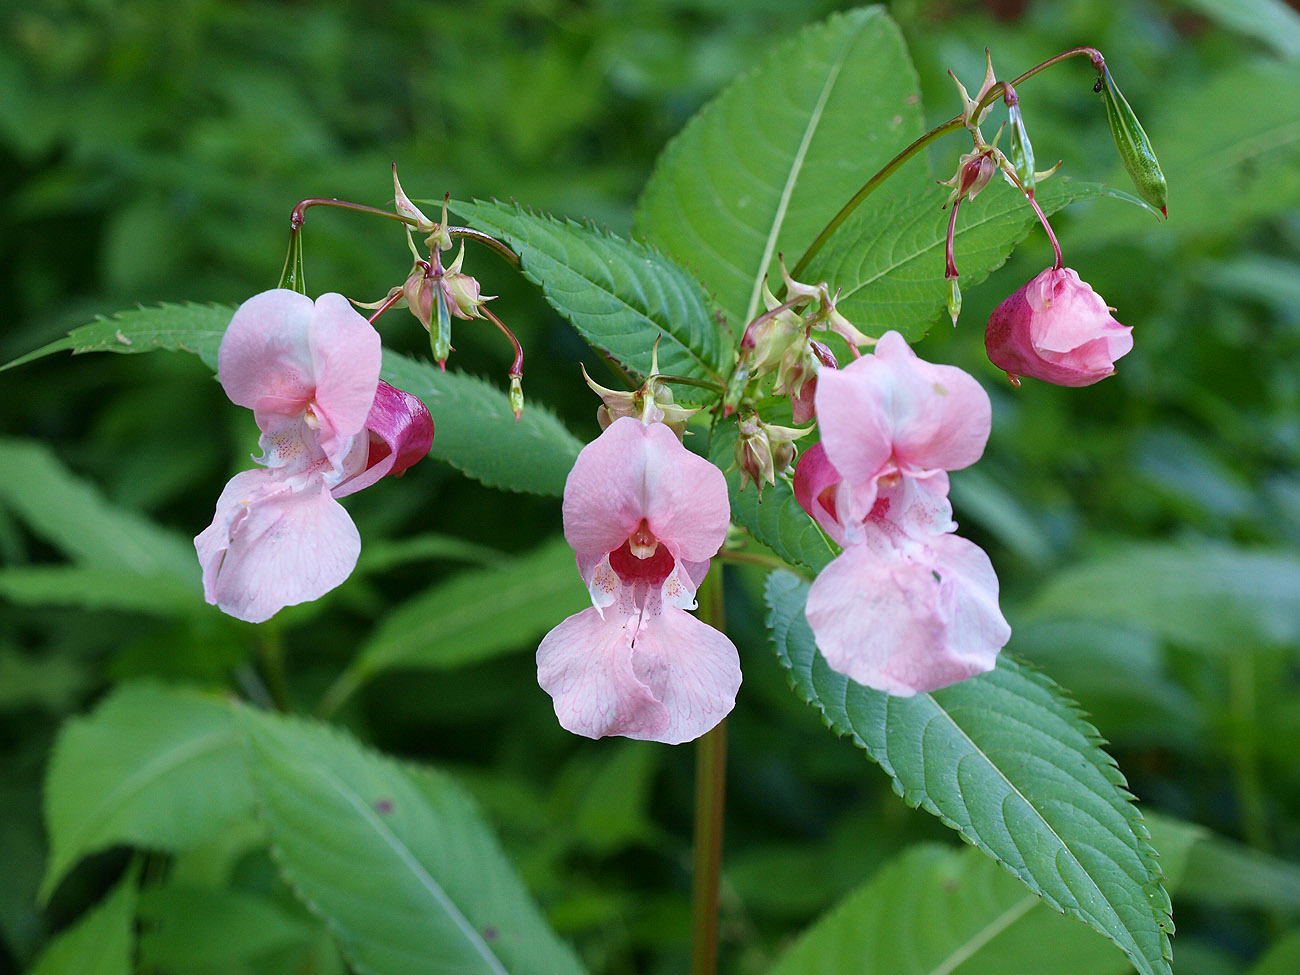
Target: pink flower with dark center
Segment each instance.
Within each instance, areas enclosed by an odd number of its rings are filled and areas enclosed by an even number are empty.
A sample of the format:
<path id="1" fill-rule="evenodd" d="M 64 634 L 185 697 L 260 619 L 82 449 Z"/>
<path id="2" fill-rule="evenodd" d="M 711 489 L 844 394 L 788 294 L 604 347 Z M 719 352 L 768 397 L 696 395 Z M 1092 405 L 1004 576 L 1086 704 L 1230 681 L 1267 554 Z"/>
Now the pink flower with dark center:
<path id="1" fill-rule="evenodd" d="M 998 607 L 998 580 L 984 551 L 954 534 L 947 471 L 968 466 L 981 456 L 992 423 L 989 399 L 973 378 L 956 368 L 931 364 L 917 358 L 897 332 L 882 337 L 875 351 L 840 371 L 820 373 L 816 406 L 823 441 L 804 452 L 795 471 L 795 499 L 844 550 L 816 577 L 804 609 L 818 646 L 832 668 L 862 684 L 900 696 L 930 691 L 991 669 L 1011 633 Z"/>
<path id="2" fill-rule="evenodd" d="M 622 416 L 582 450 L 566 482 L 563 510 L 565 537 L 575 550 L 578 569 L 590 592 L 593 606 L 567 618 L 546 635 L 537 651 L 538 681 L 553 699 L 556 716 L 565 729 L 592 738 L 617 735 L 676 744 L 699 737 L 720 722 L 732 708 L 741 679 L 737 650 L 726 636 L 685 612 L 695 607 L 695 593 L 726 535 L 731 513 L 724 476 L 716 467 L 687 450 L 667 426 Z"/>
<path id="3" fill-rule="evenodd" d="M 336 499 L 362 489 L 386 475 L 400 473 L 429 451 L 434 424 L 421 400 L 379 380 L 380 337 L 341 295 L 328 294 L 315 301 L 291 291 L 275 290 L 256 295 L 239 307 L 221 343 L 217 375 L 233 401 L 253 409 L 261 432 L 262 467 L 235 475 L 220 495 L 212 524 L 195 538 L 207 600 L 234 617 L 262 623 L 284 607 L 318 598 L 344 581 L 354 568 L 361 546 L 354 523 Z"/>
<path id="4" fill-rule="evenodd" d="M 1102 298 L 1069 267 L 1047 268 L 1002 302 L 991 314 L 986 331 L 986 348 L 990 359 L 1018 385 L 1020 376 L 1029 376 L 1059 385 L 1073 387 L 1091 385 L 1114 373 L 1114 362 L 1133 349 L 1132 329 L 1116 321 Z"/>

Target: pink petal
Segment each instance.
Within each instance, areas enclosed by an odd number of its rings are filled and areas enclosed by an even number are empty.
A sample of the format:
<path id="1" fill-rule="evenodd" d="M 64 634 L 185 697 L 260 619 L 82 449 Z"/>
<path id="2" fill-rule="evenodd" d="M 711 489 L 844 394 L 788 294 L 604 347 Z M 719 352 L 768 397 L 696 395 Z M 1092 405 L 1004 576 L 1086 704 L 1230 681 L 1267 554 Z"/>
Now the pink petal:
<path id="1" fill-rule="evenodd" d="M 870 534 L 865 543 L 852 545 L 822 571 L 810 589 L 805 612 L 818 646 L 831 668 L 864 685 L 901 697 L 931 691 L 993 668 L 998 652 L 1011 633 L 997 606 L 997 581 L 986 555 L 972 543 L 953 535 L 936 536 L 926 545 L 897 546 L 880 534 Z"/>
<path id="2" fill-rule="evenodd" d="M 635 674 L 632 662 L 632 642 L 639 614 L 631 616 L 607 609 L 604 619 L 595 608 L 588 608 L 562 621 L 543 638 L 537 652 L 538 680 L 542 688 L 552 697 L 558 722 L 568 731 L 591 738 L 615 735 L 656 740 L 669 725 L 668 711 Z"/>
<path id="3" fill-rule="evenodd" d="M 255 295 L 240 306 L 225 333 L 219 353 L 219 377 L 232 402 L 253 409 L 263 436 L 266 464 L 292 467 L 291 457 L 300 453 L 297 443 L 315 444 L 337 469 L 351 444 L 351 438 L 361 431 L 374 399 L 382 353 L 378 333 L 341 295 L 323 294 L 316 302 L 295 292 L 278 289 Z M 309 409 L 313 426 L 303 427 Z"/>
<path id="4" fill-rule="evenodd" d="M 971 465 L 982 455 L 991 427 L 991 404 L 986 393 L 975 379 L 956 367 L 932 364 L 918 358 L 898 332 L 887 332 L 877 343 L 874 354 L 860 358 L 837 372 L 821 371 L 816 405 L 828 458 L 850 483 L 859 485 L 880 473 L 891 455 L 904 470 L 917 471 L 932 469 L 956 470 Z"/>
<path id="5" fill-rule="evenodd" d="M 331 493 L 338 499 L 369 486 L 388 474 L 398 475 L 428 454 L 434 435 L 434 426 L 427 407 L 418 397 L 396 388 L 381 380 L 366 422 L 368 449 L 364 470 L 340 483 Z"/>
<path id="6" fill-rule="evenodd" d="M 681 561 L 706 561 L 716 553 L 725 539 L 731 513 L 724 477 L 716 467 L 684 448 L 669 428 L 661 423 L 644 424 L 630 416 L 616 419 L 601 435 L 582 450 L 566 482 L 563 509 L 565 537 L 579 555 L 605 554 L 621 547 L 645 518 L 652 533 Z"/>
<path id="7" fill-rule="evenodd" d="M 802 508 L 840 545 L 844 544 L 844 529 L 839 519 L 839 514 L 835 500 L 837 493 L 834 489 L 842 481 L 842 477 L 827 457 L 824 445 L 819 442 L 803 452 L 797 462 L 793 482 L 795 498 Z"/>
<path id="8" fill-rule="evenodd" d="M 652 736 L 654 740 L 670 744 L 677 744 L 695 739 L 715 727 L 733 708 L 741 680 L 739 657 L 734 644 L 722 633 L 679 608 L 667 605 L 660 615 L 646 618 L 634 642 L 632 662 L 637 677 L 667 711 L 667 725 Z"/>
<path id="9" fill-rule="evenodd" d="M 353 570 L 360 551 L 360 538 L 348 513 L 330 495 L 324 479 L 318 474 L 287 480 L 268 470 L 258 469 L 240 473 L 230 480 L 217 502 L 213 523 L 194 539 L 202 569 L 206 600 L 230 615 L 251 622 L 264 622 L 285 606 L 313 600 L 341 584 Z"/>

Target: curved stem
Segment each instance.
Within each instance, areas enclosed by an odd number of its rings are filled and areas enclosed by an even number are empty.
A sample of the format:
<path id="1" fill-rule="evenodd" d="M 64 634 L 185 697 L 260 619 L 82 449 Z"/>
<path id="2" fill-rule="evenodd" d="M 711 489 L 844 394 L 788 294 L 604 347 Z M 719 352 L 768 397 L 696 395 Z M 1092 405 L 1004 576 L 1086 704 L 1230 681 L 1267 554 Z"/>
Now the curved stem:
<path id="1" fill-rule="evenodd" d="M 291 229 L 299 229 L 305 222 L 305 210 L 312 206 L 326 206 L 368 213 L 403 223 L 409 226 L 417 226 L 417 221 L 413 218 L 405 217 L 401 215 L 374 207 L 331 198 L 311 198 L 300 201 L 291 214 Z"/>
<path id="2" fill-rule="evenodd" d="M 908 160 L 939 138 L 963 127 L 964 116 L 957 115 L 921 136 L 892 159 L 865 183 L 831 220 L 812 242 L 790 272 L 791 278 L 797 278 L 830 237 L 872 192 Z M 1013 88 L 1054 64 L 1074 56 L 1087 55 L 1094 68 L 1100 73 L 1106 61 L 1096 48 L 1080 46 L 1061 53 L 1029 69 L 1009 83 Z M 977 117 L 981 111 L 1000 97 L 1004 97 L 1004 85 L 994 84 L 980 101 L 972 115 Z"/>
<path id="3" fill-rule="evenodd" d="M 726 719 L 698 740 L 696 755 L 696 786 L 692 910 L 692 975 L 715 975 L 717 968 L 719 916 L 718 911 L 720 868 L 725 802 Z M 716 570 L 704 579 L 699 591 L 700 617 L 720 631 L 724 631 L 725 613 L 722 589 L 722 573 Z"/>
<path id="4" fill-rule="evenodd" d="M 367 321 L 373 325 L 375 321 L 395 304 L 404 297 L 404 292 L 400 289 L 395 289 Z"/>
<path id="5" fill-rule="evenodd" d="M 1055 262 L 1054 269 L 1061 269 L 1063 265 L 1062 253 L 1057 239 L 1045 215 L 1031 191 L 1024 194 L 1037 215 L 1048 237 L 1054 253 Z"/>
<path id="6" fill-rule="evenodd" d="M 508 245 L 485 233 L 471 228 L 455 226 L 446 228 L 448 235 L 453 238 L 464 238 L 472 240 L 489 247 L 516 269 L 521 268 L 521 259 Z"/>

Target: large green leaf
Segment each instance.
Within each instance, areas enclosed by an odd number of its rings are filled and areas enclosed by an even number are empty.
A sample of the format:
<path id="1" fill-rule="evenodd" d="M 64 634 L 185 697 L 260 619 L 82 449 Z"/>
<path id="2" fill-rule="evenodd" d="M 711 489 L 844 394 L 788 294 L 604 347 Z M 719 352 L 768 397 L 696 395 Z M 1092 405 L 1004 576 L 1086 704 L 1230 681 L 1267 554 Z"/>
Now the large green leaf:
<path id="1" fill-rule="evenodd" d="M 330 924 L 356 970 L 367 975 L 444 975 L 449 972 L 565 975 L 582 971 L 573 953 L 552 934 L 470 800 L 451 779 L 430 771 L 405 767 L 372 752 L 330 727 L 238 708 L 236 718 L 280 870 L 301 899 Z"/>
<path id="2" fill-rule="evenodd" d="M 547 301 L 590 343 L 642 377 L 649 374 L 653 347 L 658 339 L 659 372 L 721 383 L 732 362 L 731 342 L 711 313 L 702 287 L 691 275 L 651 247 L 581 224 L 532 213 L 514 204 L 479 202 L 455 204 L 474 227 L 505 239 L 520 256 L 525 274 L 542 288 Z"/>
<path id="3" fill-rule="evenodd" d="M 1054 912 L 979 851 L 924 844 L 909 848 L 802 934 L 769 970 L 769 975 L 1067 975 L 1119 975 L 1131 969 L 1121 953 L 1094 932 Z"/>
<path id="4" fill-rule="evenodd" d="M 129 975 L 134 972 L 135 916 L 137 897 L 138 863 L 133 865 L 103 900 L 47 946 L 30 970 L 30 975 Z"/>
<path id="5" fill-rule="evenodd" d="M 1124 778 L 1101 747 L 1096 733 L 1054 684 L 1003 654 L 995 671 L 927 694 L 902 699 L 861 686 L 832 671 L 817 650 L 803 610 L 809 586 L 785 572 L 770 575 L 767 595 L 774 646 L 799 695 L 820 710 L 832 731 L 849 736 L 889 773 L 904 800 L 935 815 L 998 861 L 1051 906 L 1090 925 L 1116 943 L 1143 975 L 1170 975 L 1170 899 L 1160 883 L 1161 873 L 1140 816 L 1124 786 Z"/>
<path id="6" fill-rule="evenodd" d="M 547 407 L 534 402 L 526 406 L 520 420 L 516 421 L 504 391 L 483 380 L 460 373 L 441 371 L 432 363 L 410 359 L 386 350 L 381 378 L 425 401 L 433 417 L 436 431 L 430 454 L 483 484 L 512 491 L 558 496 L 582 445 Z"/>
<path id="7" fill-rule="evenodd" d="M 696 116 L 663 152 L 637 208 L 637 231 L 695 273 L 713 293 L 733 326 L 741 326 L 759 310 L 762 277 L 776 273 L 779 253 L 792 264 L 848 199 L 882 166 L 921 133 L 922 115 L 916 78 L 901 35 L 880 6 L 849 11 L 807 28 L 771 52 L 756 68 L 729 86 Z M 923 164 L 916 161 L 888 185 L 895 192 L 923 184 L 927 177 Z"/>
<path id="8" fill-rule="evenodd" d="M 560 537 L 518 558 L 491 567 L 458 574 L 409 599 L 388 614 L 323 700 L 320 713 L 331 714 L 355 689 L 378 672 L 395 667 L 445 669 L 480 662 L 524 646 L 568 616 L 590 605 L 590 598 L 577 572 L 572 548 Z"/>
<path id="9" fill-rule="evenodd" d="M 774 485 L 765 485 L 761 496 L 753 483 L 740 490 L 740 473 L 735 461 L 734 452 L 738 434 L 736 423 L 722 420 L 715 425 L 710 441 L 709 460 L 725 472 L 734 520 L 746 527 L 756 538 L 789 563 L 800 565 L 815 571 L 825 566 L 834 555 L 830 544 L 813 521 L 796 502 L 790 481 L 779 477 Z"/>
<path id="10" fill-rule="evenodd" d="M 920 337 L 944 313 L 947 300 L 945 246 L 950 212 L 942 208 L 948 188 L 935 185 L 901 194 L 888 183 L 854 212 L 812 261 L 803 277 L 809 280 L 825 280 L 840 293 L 839 311 L 871 334 L 895 328 L 911 340 Z M 1003 264 L 1013 248 L 1038 225 L 1037 217 L 1022 195 L 998 181 L 960 208 L 953 242 L 962 289 L 969 290 Z M 1073 201 L 1112 194 L 1102 185 L 1057 178 L 1041 184 L 1034 196 L 1048 215 Z M 1050 263 L 1050 251 L 1044 239 L 1042 246 L 1044 268 Z"/>
<path id="11" fill-rule="evenodd" d="M 70 867 L 86 855 L 117 843 L 175 852 L 208 839 L 251 808 L 253 800 L 229 713 L 222 702 L 203 695 L 151 685 L 126 685 L 117 690 L 90 715 L 69 720 L 54 746 L 45 785 L 45 813 L 51 853 L 39 896 L 45 900 Z"/>
<path id="12" fill-rule="evenodd" d="M 1037 594 L 1024 613 L 1026 620 L 1089 619 L 1139 625 L 1174 643 L 1212 653 L 1238 652 L 1243 645 L 1289 645 L 1300 641 L 1300 558 L 1290 551 L 1240 549 L 1204 541 L 1196 544 L 1131 543 L 1057 573 Z"/>
<path id="13" fill-rule="evenodd" d="M 535 403 L 526 408 L 520 421 L 516 422 L 505 391 L 477 378 L 438 370 L 435 366 L 385 351 L 381 378 L 420 397 L 431 410 L 437 431 L 430 454 L 485 484 L 509 490 L 554 495 L 562 494 L 564 480 L 581 445 L 549 410 Z M 234 310 L 231 306 L 164 305 L 127 311 L 76 329 L 67 337 L 10 364 L 15 365 L 54 351 L 110 351 L 130 353 L 167 349 L 196 353 L 211 368 L 216 369 L 219 344 Z M 0 473 L 0 491 L 23 475 Z M 70 518 L 62 524 L 76 524 Z"/>

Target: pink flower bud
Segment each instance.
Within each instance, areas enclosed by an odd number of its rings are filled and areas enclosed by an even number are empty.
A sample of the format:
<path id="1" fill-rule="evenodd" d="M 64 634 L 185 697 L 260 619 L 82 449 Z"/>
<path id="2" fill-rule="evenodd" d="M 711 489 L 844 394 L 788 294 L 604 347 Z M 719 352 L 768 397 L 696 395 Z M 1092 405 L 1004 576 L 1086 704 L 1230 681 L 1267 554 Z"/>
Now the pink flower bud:
<path id="1" fill-rule="evenodd" d="M 1026 375 L 1059 385 L 1074 387 L 1090 385 L 1114 373 L 1114 362 L 1132 349 L 1131 328 L 1116 321 L 1102 298 L 1070 268 L 1048 268 L 1011 295 L 991 314 L 986 331 L 986 348 L 991 362 L 1006 371 L 1014 384 Z"/>

